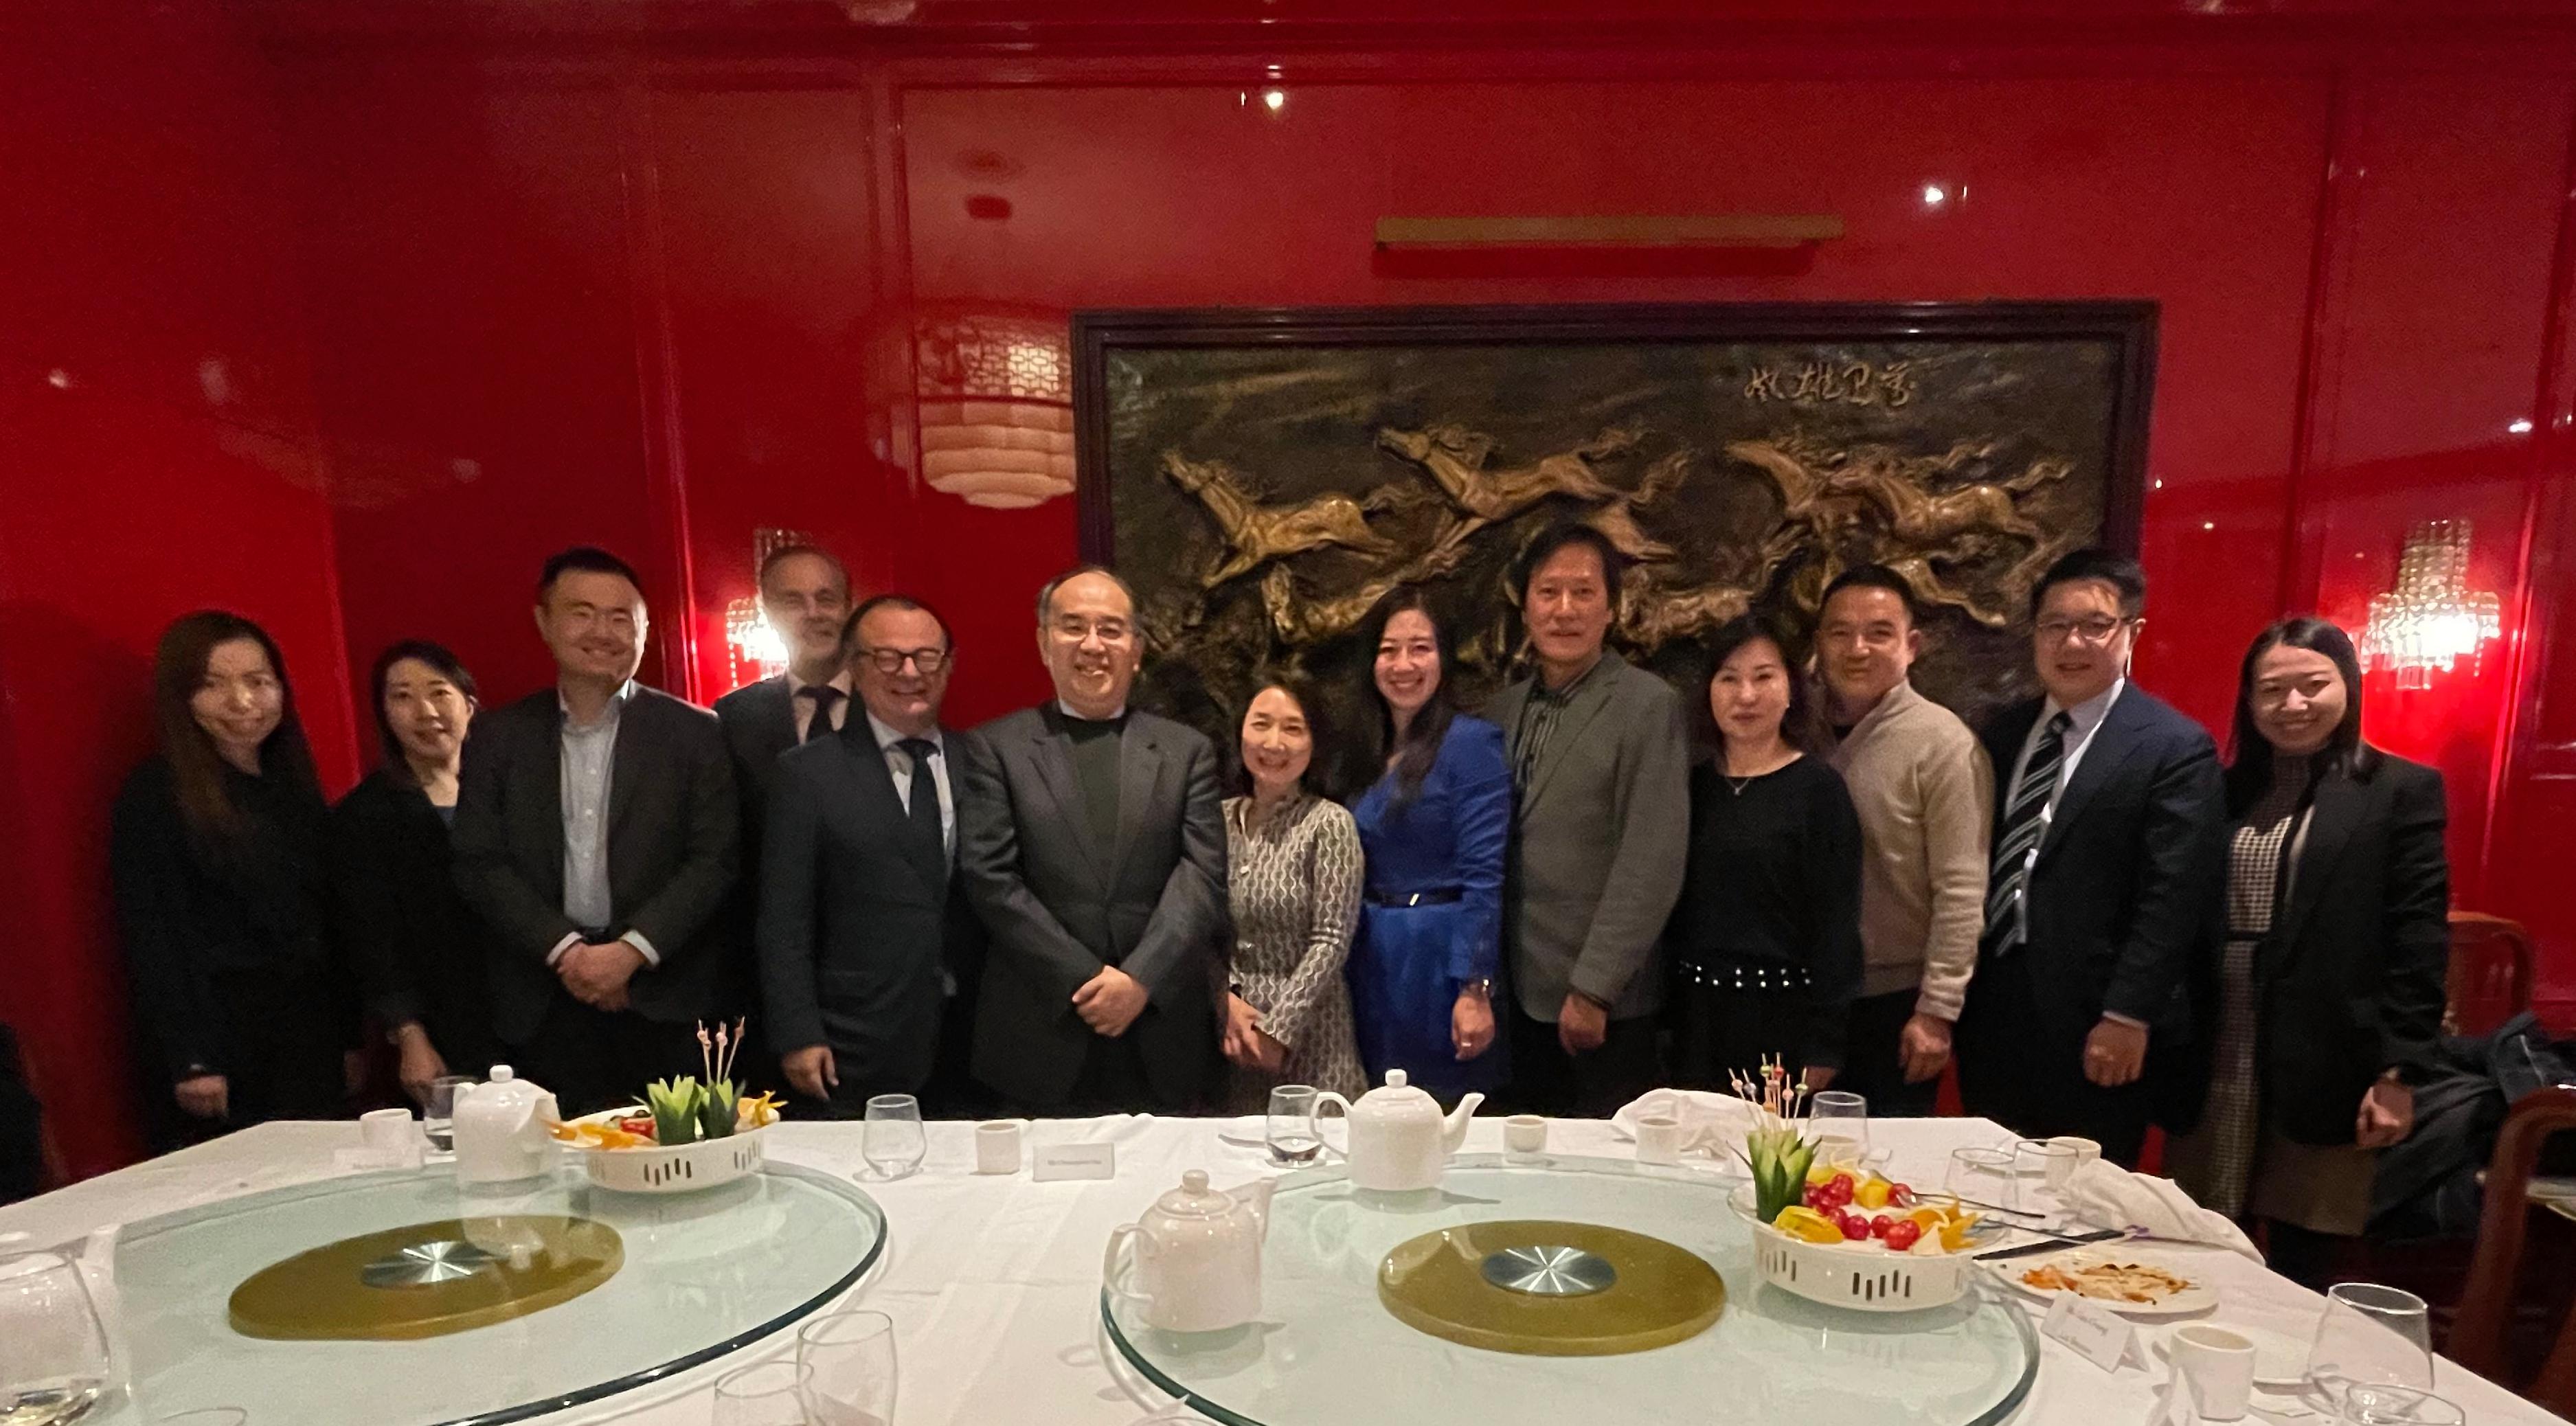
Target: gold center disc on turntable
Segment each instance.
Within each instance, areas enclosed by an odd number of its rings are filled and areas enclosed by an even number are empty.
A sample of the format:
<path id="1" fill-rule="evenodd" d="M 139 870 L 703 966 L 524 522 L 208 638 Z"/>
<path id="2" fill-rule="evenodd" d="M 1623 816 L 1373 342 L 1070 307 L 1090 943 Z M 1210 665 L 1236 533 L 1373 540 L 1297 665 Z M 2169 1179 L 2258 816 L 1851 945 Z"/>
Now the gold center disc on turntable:
<path id="1" fill-rule="evenodd" d="M 1718 1272 L 1695 1253 L 1658 1239 L 1607 1226 L 1542 1220 L 1509 1220 L 1458 1226 L 1417 1237 L 1395 1246 L 1378 1268 L 1378 1296 L 1394 1316 L 1422 1332 L 1471 1347 L 1530 1355 L 1609 1355 L 1649 1350 L 1688 1339 L 1714 1323 L 1723 1311 L 1726 1290 Z"/>
<path id="2" fill-rule="evenodd" d="M 276 1340 L 412 1340 L 444 1335 L 521 1317 L 582 1295 L 610 1279 L 623 1264 L 623 1241 L 612 1227 L 594 1220 L 556 1215 L 498 1215 L 428 1222 L 364 1234 L 309 1250 L 266 1267 L 239 1284 L 228 1301 L 231 1326 L 245 1336 Z"/>

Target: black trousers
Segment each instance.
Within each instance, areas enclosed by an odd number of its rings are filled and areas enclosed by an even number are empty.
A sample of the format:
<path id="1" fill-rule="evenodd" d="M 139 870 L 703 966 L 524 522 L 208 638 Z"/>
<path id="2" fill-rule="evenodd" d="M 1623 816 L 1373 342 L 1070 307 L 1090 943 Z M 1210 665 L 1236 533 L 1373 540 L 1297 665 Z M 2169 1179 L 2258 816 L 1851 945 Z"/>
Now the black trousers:
<path id="1" fill-rule="evenodd" d="M 555 1095 L 561 1111 L 569 1117 L 640 1102 L 650 1080 L 701 1075 L 702 1052 L 696 1037 L 696 1024 L 653 1021 L 631 1011 L 605 1012 L 583 1003 L 558 986 L 535 1038 L 509 1049 L 515 1076 L 531 1080 Z"/>
<path id="2" fill-rule="evenodd" d="M 2081 1136 L 2099 1142 L 2104 1158 L 2135 1168 L 2153 1107 L 2146 1076 L 2125 1086 L 2104 1089 L 2084 1077 L 2084 1039 L 2093 1026 L 2085 1023 L 2071 1039 L 2044 1030 L 2029 972 L 2029 958 L 2045 948 L 2024 948 L 2018 955 L 1981 962 L 1956 1032 L 1962 1102 L 1969 1113 L 1991 1118 L 2024 1137 Z"/>
<path id="3" fill-rule="evenodd" d="M 1557 1024 L 1532 1018 L 1515 1007 L 1511 1013 L 1512 1078 L 1507 1099 L 1521 1111 L 1564 1117 L 1608 1118 L 1619 1108 L 1655 1086 L 1659 1075 L 1656 1016 L 1609 1020 L 1603 1045 L 1581 1055 L 1568 1055 L 1559 1041 Z"/>
<path id="4" fill-rule="evenodd" d="M 1842 1067 L 1831 1088 L 1863 1094 L 1871 1114 L 1893 1117 L 1928 1117 L 1935 1113 L 1940 1081 L 1939 1074 L 1918 1084 L 1905 1082 L 1900 1044 L 1903 1028 L 1912 1016 L 1919 995 L 1915 988 L 1901 991 L 1857 998 L 1850 1008 L 1848 1038 Z"/>
<path id="5" fill-rule="evenodd" d="M 1817 1016 L 1809 993 L 1802 990 L 1739 990 L 1684 982 L 1673 989 L 1666 1014 L 1673 1031 L 1672 1082 L 1677 1087 L 1727 1092 L 1736 1074 L 1758 1081 L 1764 1060 L 1776 1058 L 1793 1074 L 1806 1068 Z"/>

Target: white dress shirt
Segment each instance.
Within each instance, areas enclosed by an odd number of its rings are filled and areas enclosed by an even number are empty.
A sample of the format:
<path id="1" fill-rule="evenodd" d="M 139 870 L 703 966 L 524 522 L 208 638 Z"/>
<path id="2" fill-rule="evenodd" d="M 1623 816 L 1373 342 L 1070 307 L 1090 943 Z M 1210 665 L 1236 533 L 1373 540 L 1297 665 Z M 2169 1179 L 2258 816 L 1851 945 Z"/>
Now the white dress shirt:
<path id="1" fill-rule="evenodd" d="M 798 742 L 804 742 L 813 704 L 801 698 L 802 691 L 816 685 L 801 679 L 791 671 L 785 675 L 789 694 L 792 726 Z M 830 727 L 837 732 L 844 727 L 849 709 L 857 701 L 851 674 L 845 669 L 826 682 L 827 686 L 837 689 L 843 696 L 834 702 L 830 715 Z"/>
<path id="2" fill-rule="evenodd" d="M 906 736 L 883 722 L 871 712 L 866 715 L 869 726 L 888 768 L 897 797 L 909 816 L 913 756 L 898 745 Z M 920 737 L 936 750 L 931 760 L 931 771 L 938 798 L 944 847 L 953 860 L 956 845 L 954 801 L 941 729 L 934 727 Z"/>
<path id="3" fill-rule="evenodd" d="M 563 913 L 579 926 L 593 929 L 607 926 L 615 918 L 609 872 L 609 828 L 615 747 L 623 711 L 637 688 L 630 679 L 611 696 L 599 721 L 587 724 L 577 723 L 559 690 L 559 707 L 563 713 L 559 759 L 559 795 L 564 836 Z M 658 953 L 640 932 L 629 931 L 623 936 L 650 965 L 659 965 Z M 547 962 L 550 966 L 583 938 L 579 932 L 568 934 L 548 952 Z"/>

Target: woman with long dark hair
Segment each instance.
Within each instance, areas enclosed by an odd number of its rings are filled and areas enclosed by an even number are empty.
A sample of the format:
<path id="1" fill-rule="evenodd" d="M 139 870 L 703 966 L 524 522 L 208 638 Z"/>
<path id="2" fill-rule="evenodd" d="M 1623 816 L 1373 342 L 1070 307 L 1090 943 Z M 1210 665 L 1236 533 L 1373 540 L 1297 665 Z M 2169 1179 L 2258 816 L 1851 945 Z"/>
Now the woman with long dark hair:
<path id="1" fill-rule="evenodd" d="M 113 810 L 110 857 L 111 880 L 141 1029 L 169 1091 L 151 1102 L 178 1110 L 155 1115 L 155 1137 L 171 1145 L 269 1119 L 337 1117 L 345 1107 L 348 1055 L 355 1042 L 354 1007 L 327 941 L 324 848 L 327 814 L 280 650 L 265 630 L 232 612 L 200 611 L 175 620 L 160 640 L 155 660 L 154 703 L 160 750 L 128 778 Z"/>
<path id="2" fill-rule="evenodd" d="M 1826 1088 L 1842 1063 L 1850 1005 L 1859 992 L 1862 968 L 1859 918 L 1862 840 L 1858 816 L 1841 777 L 1820 755 L 1823 739 L 1813 696 L 1792 661 L 1787 636 L 1756 616 L 1741 616 L 1718 628 L 1711 643 L 1716 667 L 1707 692 L 1718 744 L 1712 758 L 1692 769 L 1688 872 L 1666 936 L 1676 983 L 1670 1006 L 1677 1084 L 1723 1091 L 1734 1074 L 1756 1075 L 1764 1059 L 1778 1057 L 1813 1089 Z"/>
<path id="3" fill-rule="evenodd" d="M 413 639 L 386 648 L 373 665 L 369 691 L 384 761 L 335 808 L 332 870 L 339 937 L 359 975 L 367 1006 L 399 1053 L 398 1079 L 416 1099 L 424 1099 L 432 1082 L 451 1070 L 479 1077 L 501 1056 L 494 1036 L 485 965 L 487 933 L 455 887 L 448 830 L 455 812 L 462 748 L 478 705 L 475 680 L 454 653 L 439 644 Z"/>
<path id="4" fill-rule="evenodd" d="M 1363 626 L 1363 647 L 1374 651 L 1370 686 L 1369 787 L 1350 803 L 1366 857 L 1366 885 L 1348 975 L 1361 1057 L 1373 1082 L 1393 1068 L 1443 1100 L 1498 1087 L 1508 1067 L 1496 1033 L 1501 893 L 1513 787 L 1499 727 L 1455 711 L 1450 695 L 1449 645 L 1418 589 L 1400 587 L 1381 600 Z"/>
<path id="5" fill-rule="evenodd" d="M 2315 1282 L 2330 1268 L 2336 1238 L 2360 1235 L 2367 1221 L 2376 1153 L 2412 1133 L 2414 1087 L 2430 1073 L 2444 1002 L 2448 947 L 2444 785 L 2438 771 L 2386 753 L 2364 742 L 2360 667 L 2350 638 L 2327 620 L 2300 616 L 2270 626 L 2252 642 L 2242 664 L 2226 786 L 2231 819 L 2224 951 L 2201 978 L 2203 1004 L 2215 1003 L 2214 1065 L 2198 1128 L 2173 1140 L 2166 1155 L 2175 1177 L 2206 1206 L 2263 1225 L 2273 1263 L 2289 1276 Z"/>

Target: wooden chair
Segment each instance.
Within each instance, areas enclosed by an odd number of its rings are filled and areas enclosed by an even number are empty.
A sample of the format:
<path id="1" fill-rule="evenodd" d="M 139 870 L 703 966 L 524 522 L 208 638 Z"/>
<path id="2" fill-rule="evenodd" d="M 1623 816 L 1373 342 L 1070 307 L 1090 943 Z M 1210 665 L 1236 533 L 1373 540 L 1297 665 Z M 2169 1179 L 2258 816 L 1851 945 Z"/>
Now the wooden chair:
<path id="1" fill-rule="evenodd" d="M 2446 1034 L 2485 1035 L 2531 1006 L 2535 947 L 2522 923 L 2482 913 L 2454 911 L 2449 916 L 2451 949 L 2443 1030 Z"/>
<path id="2" fill-rule="evenodd" d="M 2564 1416 L 2576 1413 L 2576 1312 L 2568 1313 L 2536 1377 L 2525 1388 L 2512 1381 L 2512 1354 L 2507 1338 L 2515 1320 L 2517 1292 L 2532 1200 L 2529 1191 L 2543 1146 L 2553 1134 L 2576 1129 L 2576 1090 L 2554 1087 L 2536 1090 L 2514 1105 L 2500 1131 L 2485 1181 L 2482 1216 L 2468 1277 L 2445 1344 L 2447 1354 L 2462 1365 L 2522 1393 L 2541 1407 Z"/>

